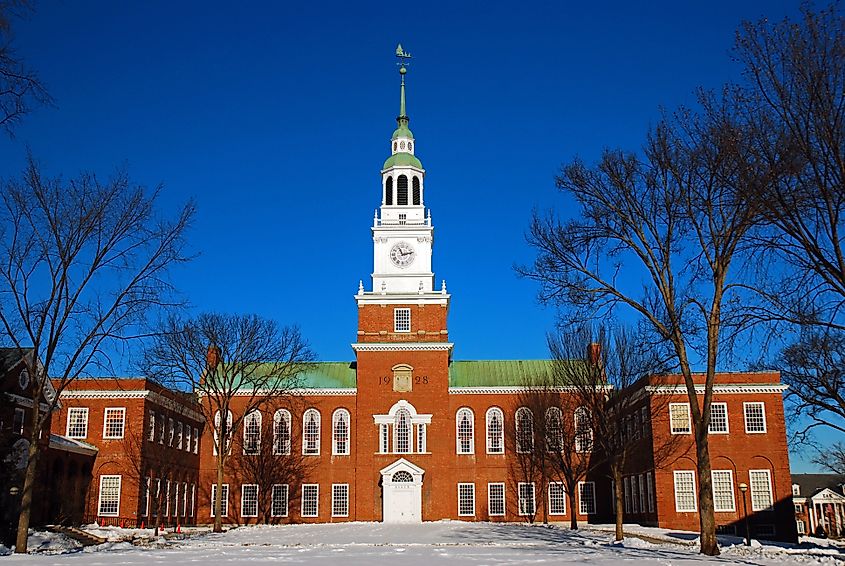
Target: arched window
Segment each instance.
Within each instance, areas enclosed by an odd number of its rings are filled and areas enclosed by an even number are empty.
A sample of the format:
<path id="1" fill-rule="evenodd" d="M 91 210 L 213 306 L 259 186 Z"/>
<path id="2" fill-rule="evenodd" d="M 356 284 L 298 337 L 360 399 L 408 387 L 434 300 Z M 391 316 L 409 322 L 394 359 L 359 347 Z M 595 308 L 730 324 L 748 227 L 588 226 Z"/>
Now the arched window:
<path id="1" fill-rule="evenodd" d="M 386 181 L 385 194 L 385 205 L 393 205 L 393 177 L 388 177 Z"/>
<path id="2" fill-rule="evenodd" d="M 304 455 L 319 455 L 320 451 L 320 412 L 313 408 L 307 410 L 303 415 L 303 445 L 302 450 Z"/>
<path id="3" fill-rule="evenodd" d="M 340 408 L 333 413 L 332 424 L 333 435 L 332 433 L 333 446 L 332 453 L 335 455 L 348 455 L 350 452 L 350 416 L 348 410 Z"/>
<path id="4" fill-rule="evenodd" d="M 412 474 L 406 471 L 402 470 L 393 474 L 391 481 L 395 483 L 413 483 L 413 478 Z"/>
<path id="5" fill-rule="evenodd" d="M 470 454 L 474 453 L 474 416 L 472 412 L 469 408 L 462 408 L 457 412 L 456 419 L 457 454 Z"/>
<path id="6" fill-rule="evenodd" d="M 498 407 L 493 407 L 488 410 L 486 415 L 487 437 L 487 453 L 492 454 L 504 454 L 504 439 L 503 412 Z"/>
<path id="7" fill-rule="evenodd" d="M 259 411 L 255 410 L 244 416 L 243 445 L 243 453 L 246 455 L 254 455 L 259 453 L 260 448 L 262 417 Z"/>
<path id="8" fill-rule="evenodd" d="M 411 453 L 411 435 L 412 429 L 411 424 L 410 413 L 405 409 L 400 409 L 395 413 L 394 436 L 394 453 Z"/>
<path id="9" fill-rule="evenodd" d="M 225 427 L 221 426 L 220 410 L 215 413 L 214 422 L 214 433 L 213 454 L 218 455 L 218 447 L 221 443 L 221 434 L 226 443 L 227 453 L 231 451 L 232 431 L 233 416 L 231 411 L 228 411 Z M 162 426 L 164 421 L 162 418 Z"/>
<path id="10" fill-rule="evenodd" d="M 562 412 L 558 407 L 551 407 L 546 411 L 545 420 L 545 434 L 546 448 L 548 452 L 560 452 L 563 448 Z"/>
<path id="11" fill-rule="evenodd" d="M 413 205 L 421 205 L 421 194 L 420 181 L 418 176 L 414 176 L 412 182 L 412 199 Z"/>
<path id="12" fill-rule="evenodd" d="M 529 453 L 533 451 L 534 435 L 534 423 L 532 411 L 526 407 L 520 407 L 516 412 L 515 424 L 516 428 L 516 447 L 518 453 Z"/>
<path id="13" fill-rule="evenodd" d="M 397 180 L 397 205 L 408 205 L 408 179 L 406 175 L 400 175 Z"/>
<path id="14" fill-rule="evenodd" d="M 593 448 L 593 432 L 591 424 L 591 416 L 589 410 L 585 407 L 579 407 L 575 412 L 574 416 L 575 428 L 575 447 L 577 452 L 591 452 Z"/>
<path id="15" fill-rule="evenodd" d="M 285 455 L 290 454 L 291 448 L 291 415 L 286 409 L 278 409 L 274 415 L 274 434 L 273 455 Z"/>

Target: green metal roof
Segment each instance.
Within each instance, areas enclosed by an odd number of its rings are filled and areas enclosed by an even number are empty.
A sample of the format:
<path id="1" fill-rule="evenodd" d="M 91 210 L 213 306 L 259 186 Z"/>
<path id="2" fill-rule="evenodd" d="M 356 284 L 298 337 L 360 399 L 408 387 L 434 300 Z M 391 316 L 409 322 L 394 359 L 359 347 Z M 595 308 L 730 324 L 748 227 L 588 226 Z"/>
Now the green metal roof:
<path id="1" fill-rule="evenodd" d="M 419 159 L 409 153 L 396 153 L 388 158 L 385 162 L 382 169 L 386 169 L 395 166 L 411 166 L 422 170 L 422 165 Z"/>
<path id="2" fill-rule="evenodd" d="M 407 119 L 403 120 L 400 120 L 397 129 L 393 132 L 391 140 L 395 140 L 399 138 L 408 138 L 413 139 L 413 135 L 411 131 L 408 127 Z"/>
<path id="3" fill-rule="evenodd" d="M 352 389 L 356 388 L 356 369 L 354 363 L 348 362 L 315 362 L 310 369 L 301 374 L 298 379 L 300 387 L 307 388 L 348 388 Z"/>
<path id="4" fill-rule="evenodd" d="M 543 377 L 552 367 L 552 360 L 476 360 L 472 361 L 453 361 L 449 368 L 449 387 L 484 387 L 507 386 L 521 386 Z"/>

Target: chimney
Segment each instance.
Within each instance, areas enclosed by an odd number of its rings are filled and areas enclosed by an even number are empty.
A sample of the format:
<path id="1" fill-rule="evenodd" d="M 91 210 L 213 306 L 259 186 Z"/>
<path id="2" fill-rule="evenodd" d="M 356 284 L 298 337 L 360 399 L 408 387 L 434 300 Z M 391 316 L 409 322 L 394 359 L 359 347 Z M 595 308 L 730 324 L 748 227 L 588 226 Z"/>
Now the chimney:
<path id="1" fill-rule="evenodd" d="M 215 369 L 220 360 L 220 351 L 219 347 L 213 345 L 209 345 L 207 352 L 207 365 L 209 369 Z"/>
<path id="2" fill-rule="evenodd" d="M 599 365 L 601 361 L 601 345 L 598 343 L 590 343 L 587 347 L 587 361 L 594 365 Z"/>

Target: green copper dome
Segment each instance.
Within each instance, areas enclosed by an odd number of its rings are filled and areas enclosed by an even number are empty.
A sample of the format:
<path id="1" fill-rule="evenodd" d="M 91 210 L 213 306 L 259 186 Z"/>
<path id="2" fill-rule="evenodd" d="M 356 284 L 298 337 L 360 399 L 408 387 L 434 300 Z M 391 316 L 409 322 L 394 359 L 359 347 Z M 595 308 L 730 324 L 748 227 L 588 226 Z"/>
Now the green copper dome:
<path id="1" fill-rule="evenodd" d="M 422 165 L 419 159 L 412 154 L 402 152 L 404 153 L 397 153 L 391 156 L 385 161 L 382 170 L 397 166 L 408 166 L 415 167 L 422 170 Z"/>
<path id="2" fill-rule="evenodd" d="M 396 121 L 398 121 L 398 125 L 397 129 L 393 132 L 391 140 L 395 140 L 398 138 L 408 138 L 413 139 L 413 135 L 408 126 L 408 117 L 401 117 Z"/>

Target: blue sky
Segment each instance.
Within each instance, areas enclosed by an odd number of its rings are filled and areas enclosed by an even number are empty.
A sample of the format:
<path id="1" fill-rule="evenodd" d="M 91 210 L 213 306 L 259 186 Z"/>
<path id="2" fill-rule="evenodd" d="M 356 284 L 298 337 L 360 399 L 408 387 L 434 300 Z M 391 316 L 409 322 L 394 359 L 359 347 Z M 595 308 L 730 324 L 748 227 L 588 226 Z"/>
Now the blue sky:
<path id="1" fill-rule="evenodd" d="M 798 2 L 511 2 L 339 3 L 99 2 L 40 2 L 33 17 L 16 23 L 18 51 L 37 69 L 58 104 L 28 116 L 13 141 L 0 138 L 0 175 L 7 176 L 21 169 L 27 146 L 48 171 L 71 176 L 86 168 L 104 175 L 125 163 L 138 183 L 165 185 L 164 204 L 171 207 L 193 196 L 200 207 L 190 241 L 199 257 L 174 277 L 196 310 L 255 312 L 300 326 L 322 360 L 351 360 L 356 327 L 355 291 L 361 278 L 367 287 L 372 267 L 371 221 L 380 200 L 380 166 L 387 156 L 398 107 L 398 76 L 393 53 L 398 41 L 415 56 L 408 74 L 408 113 L 426 175 L 426 200 L 435 223 L 435 280 L 445 279 L 453 296 L 449 325 L 457 359 L 546 357 L 545 334 L 552 326 L 555 313 L 537 304 L 535 284 L 517 278 L 512 265 L 533 259 L 523 238 L 533 207 L 568 206 L 554 190 L 553 178 L 561 164 L 577 156 L 595 162 L 604 147 L 637 148 L 661 109 L 693 102 L 696 86 L 715 88 L 739 73 L 729 54 L 735 31 L 742 19 L 779 18 L 798 13 Z"/>

